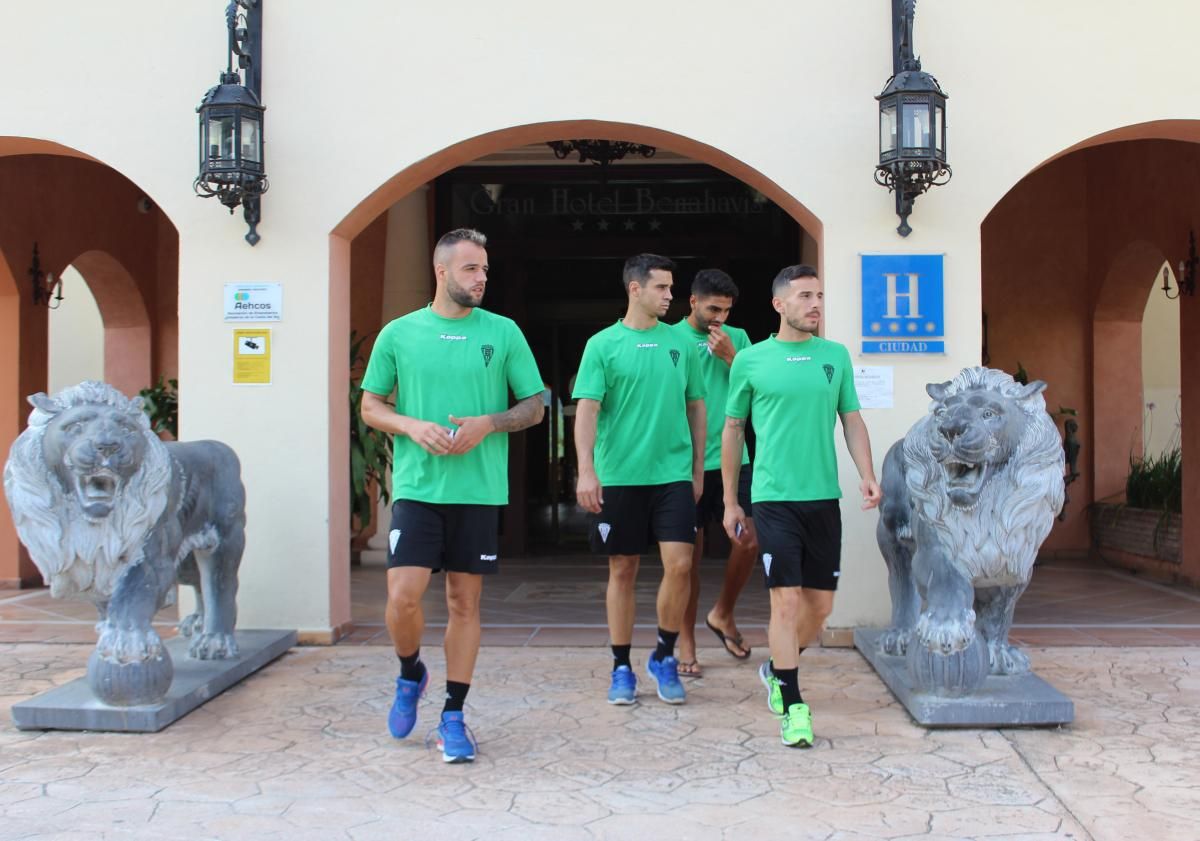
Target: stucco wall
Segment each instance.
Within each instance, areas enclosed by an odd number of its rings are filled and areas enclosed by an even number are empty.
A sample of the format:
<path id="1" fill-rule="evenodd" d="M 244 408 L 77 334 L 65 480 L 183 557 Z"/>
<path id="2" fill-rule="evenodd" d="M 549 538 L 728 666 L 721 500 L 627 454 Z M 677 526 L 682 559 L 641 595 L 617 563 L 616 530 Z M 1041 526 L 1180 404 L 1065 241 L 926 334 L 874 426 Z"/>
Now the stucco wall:
<path id="1" fill-rule="evenodd" d="M 1112 0 L 1089 4 L 1086 34 L 1079 29 L 1080 4 L 927 2 L 919 7 L 915 45 L 951 95 L 948 116 L 953 182 L 918 201 L 908 240 L 896 237 L 892 199 L 871 181 L 877 139 L 875 96 L 891 71 L 889 5 L 881 0 L 856 9 L 817 0 L 642 4 L 634 13 L 589 16 L 546 0 L 523 3 L 398 4 L 369 0 L 336 8 L 311 0 L 265 0 L 264 94 L 270 192 L 263 201 L 262 243 L 246 246 L 241 218 L 191 194 L 196 152 L 194 106 L 225 64 L 222 3 L 148 4 L 133 19 L 86 0 L 62 0 L 55 15 L 32 3 L 6 9 L 6 24 L 23 36 L 5 45 L 10 66 L 38 68 L 37 82 L 0 88 L 0 135 L 45 139 L 85 153 L 123 173 L 165 211 L 178 237 L 178 337 L 182 436 L 226 439 L 241 455 L 249 492 L 249 540 L 239 599 L 243 625 L 329 631 L 350 618 L 345 582 L 345 347 L 350 323 L 348 241 L 400 197 L 385 186 L 410 167 L 454 165 L 438 151 L 509 126 L 588 118 L 667 131 L 718 152 L 813 216 L 828 293 L 827 335 L 854 346 L 858 328 L 857 256 L 864 252 L 944 252 L 951 330 L 945 357 L 872 360 L 896 365 L 896 408 L 866 413 L 878 457 L 927 407 L 924 385 L 979 360 L 981 267 L 980 225 L 996 203 L 1037 165 L 1095 135 L 1133 123 L 1197 117 L 1188 50 L 1160 50 L 1162 30 L 1193 31 L 1200 22 L 1200 6 L 1172 4 L 1129 11 Z M 270 387 L 240 388 L 230 384 L 230 326 L 221 320 L 222 283 L 253 280 L 284 284 L 284 320 L 273 327 L 274 378 Z M 881 621 L 888 611 L 884 573 L 872 536 L 875 517 L 847 500 L 844 586 L 832 624 Z M 1042 278 L 1085 286 L 1077 242 Z M 1047 286 L 1041 310 L 1081 306 L 1081 297 Z M 1082 401 L 1088 384 L 1060 379 L 1051 402 Z M 1097 225 L 1103 221 L 1061 202 L 1064 225 Z M 1062 352 L 1081 363 L 1091 351 L 1082 336 L 1073 336 Z M 360 217 L 353 212 L 374 193 L 380 202 Z M 855 486 L 849 460 L 844 458 L 843 487 Z M 70 60 L 45 61 L 45 44 Z M 1027 330 L 1031 343 L 1050 339 Z"/>

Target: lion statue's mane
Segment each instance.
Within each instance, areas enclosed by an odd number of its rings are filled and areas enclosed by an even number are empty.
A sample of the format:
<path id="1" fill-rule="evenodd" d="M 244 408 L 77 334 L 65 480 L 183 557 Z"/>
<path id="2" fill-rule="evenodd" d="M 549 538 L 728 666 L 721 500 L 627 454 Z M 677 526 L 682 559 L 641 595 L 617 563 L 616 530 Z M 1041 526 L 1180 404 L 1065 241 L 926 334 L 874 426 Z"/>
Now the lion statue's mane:
<path id="1" fill-rule="evenodd" d="M 49 424 L 56 414 L 35 404 L 26 429 L 14 444 L 4 474 L 5 488 L 18 534 L 55 597 L 81 597 L 100 601 L 111 596 L 118 577 L 127 567 L 141 561 L 144 540 L 166 509 L 171 478 L 171 461 L 165 446 L 152 432 L 146 415 L 121 393 L 103 383 L 88 381 L 61 391 L 53 400 L 63 411 L 84 404 L 106 406 L 134 421 L 146 441 L 142 463 L 122 487 L 122 504 L 115 507 L 110 515 L 97 521 L 84 516 L 75 492 L 63 486 L 53 467 L 45 462 L 43 443 Z"/>

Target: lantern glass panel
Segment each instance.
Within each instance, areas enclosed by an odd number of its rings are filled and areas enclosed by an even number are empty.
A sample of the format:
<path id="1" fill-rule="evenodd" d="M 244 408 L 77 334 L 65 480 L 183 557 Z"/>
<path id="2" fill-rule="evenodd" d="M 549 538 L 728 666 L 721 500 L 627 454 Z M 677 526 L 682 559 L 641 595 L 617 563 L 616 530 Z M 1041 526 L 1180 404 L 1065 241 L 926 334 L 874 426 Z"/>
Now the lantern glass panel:
<path id="1" fill-rule="evenodd" d="M 906 102 L 902 112 L 902 145 L 905 150 L 927 150 L 930 146 L 930 115 L 928 106 L 925 102 L 913 103 Z"/>
<path id="2" fill-rule="evenodd" d="M 208 146 L 208 156 L 210 163 L 230 166 L 234 165 L 234 116 L 227 114 L 210 115 L 208 122 L 207 140 Z"/>
<path id="3" fill-rule="evenodd" d="M 940 103 L 935 105 L 935 123 L 934 134 L 936 146 L 936 150 L 939 156 L 944 158 L 945 154 L 944 106 Z"/>
<path id="4" fill-rule="evenodd" d="M 261 163 L 261 140 L 260 131 L 261 123 L 256 119 L 242 115 L 240 136 L 241 160 L 256 163 Z"/>
<path id="5" fill-rule="evenodd" d="M 881 104 L 880 111 L 880 153 L 894 152 L 896 148 L 897 132 L 896 103 L 894 101 Z"/>

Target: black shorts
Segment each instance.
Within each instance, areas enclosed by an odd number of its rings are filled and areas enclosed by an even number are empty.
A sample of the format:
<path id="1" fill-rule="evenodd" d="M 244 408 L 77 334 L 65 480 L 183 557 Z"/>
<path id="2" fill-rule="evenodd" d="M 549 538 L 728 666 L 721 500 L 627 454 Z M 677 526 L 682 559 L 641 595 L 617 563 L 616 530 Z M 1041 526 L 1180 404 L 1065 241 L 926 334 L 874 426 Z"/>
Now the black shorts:
<path id="1" fill-rule="evenodd" d="M 590 514 L 589 540 L 593 552 L 606 555 L 641 555 L 654 542 L 679 542 L 693 544 L 695 539 L 695 506 L 692 481 L 658 485 L 602 487 L 603 502 L 601 514 Z"/>
<path id="2" fill-rule="evenodd" d="M 755 505 L 755 523 L 767 587 L 798 587 L 832 591 L 837 589 L 840 570 L 842 527 L 838 499 L 796 502 L 760 502 Z"/>
<path id="3" fill-rule="evenodd" d="M 724 515 L 723 484 L 721 470 L 705 470 L 703 492 L 700 500 L 696 505 L 696 527 L 701 530 L 711 521 L 722 522 Z M 752 469 L 751 465 L 742 465 L 740 472 L 737 490 L 738 502 L 747 517 L 752 517 L 751 493 Z"/>
<path id="4" fill-rule="evenodd" d="M 433 570 L 477 574 L 492 574 L 498 571 L 498 546 L 499 506 L 472 504 L 437 504 L 401 499 L 393 503 L 389 540 L 388 567 L 421 567 Z"/>

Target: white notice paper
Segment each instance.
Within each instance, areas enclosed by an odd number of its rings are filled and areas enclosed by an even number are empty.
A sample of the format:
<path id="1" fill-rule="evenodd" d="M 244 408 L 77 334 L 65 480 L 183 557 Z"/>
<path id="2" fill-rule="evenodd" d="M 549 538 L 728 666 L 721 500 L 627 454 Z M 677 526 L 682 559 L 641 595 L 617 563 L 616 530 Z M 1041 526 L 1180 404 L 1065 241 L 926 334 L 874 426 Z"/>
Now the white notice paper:
<path id="1" fill-rule="evenodd" d="M 224 288 L 224 322 L 277 322 L 282 320 L 282 291 L 280 283 L 225 283 Z"/>
<path id="2" fill-rule="evenodd" d="M 861 408 L 866 409 L 883 409 L 894 408 L 894 370 L 892 366 L 855 366 L 854 371 L 855 384 Z"/>

